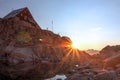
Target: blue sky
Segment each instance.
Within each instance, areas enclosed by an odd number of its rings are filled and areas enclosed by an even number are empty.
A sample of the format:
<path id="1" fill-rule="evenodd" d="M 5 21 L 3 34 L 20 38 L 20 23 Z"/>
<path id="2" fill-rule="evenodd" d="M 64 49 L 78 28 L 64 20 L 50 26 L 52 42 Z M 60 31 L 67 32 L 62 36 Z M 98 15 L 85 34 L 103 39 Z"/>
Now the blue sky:
<path id="1" fill-rule="evenodd" d="M 0 17 L 3 17 L 12 10 L 24 7 L 28 7 L 30 10 L 33 16 L 42 29 L 47 29 L 52 30 L 52 19 L 53 21 L 53 30 L 55 33 L 59 33 L 62 36 L 69 36 L 72 40 L 72 41 L 78 45 L 80 49 L 89 49 L 91 48 L 100 50 L 101 49 L 107 45 L 113 45 L 120 44 L 120 32 L 119 34 L 120 28 L 120 0 L 0 0 Z"/>

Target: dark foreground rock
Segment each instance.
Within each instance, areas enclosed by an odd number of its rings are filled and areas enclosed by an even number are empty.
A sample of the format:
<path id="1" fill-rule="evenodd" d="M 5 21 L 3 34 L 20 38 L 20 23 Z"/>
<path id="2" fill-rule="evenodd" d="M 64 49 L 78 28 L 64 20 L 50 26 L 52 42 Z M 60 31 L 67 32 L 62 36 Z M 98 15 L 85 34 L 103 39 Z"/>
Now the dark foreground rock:
<path id="1" fill-rule="evenodd" d="M 40 79 L 41 80 L 47 77 L 51 77 L 55 75 L 54 69 L 52 68 L 56 65 L 54 64 L 52 64 L 48 63 L 50 64 L 40 63 L 35 63 L 37 64 L 29 63 L 22 63 L 24 64 L 20 64 L 12 66 L 4 67 L 6 66 L 1 66 L 2 69 L 0 70 L 1 78 L 4 78 L 2 79 L 6 78 L 10 78 L 9 79 L 5 79 L 5 80 L 9 80 L 10 79 L 13 80 L 22 79 L 20 80 L 26 79 L 24 80 L 28 79 L 32 80 L 36 79 Z"/>
<path id="2" fill-rule="evenodd" d="M 98 73 L 99 74 L 95 76 L 95 80 L 116 80 L 120 80 L 120 79 L 118 79 L 117 74 L 116 75 L 115 71 L 104 71 L 106 72 Z"/>
<path id="3" fill-rule="evenodd" d="M 85 68 L 82 66 L 75 68 L 70 72 L 67 74 L 65 75 L 67 76 L 66 80 L 120 80 L 119 77 L 119 72 L 118 74 L 115 70 L 111 69 L 107 70 L 103 70 L 98 68 L 92 68 L 85 66 L 88 68 Z"/>

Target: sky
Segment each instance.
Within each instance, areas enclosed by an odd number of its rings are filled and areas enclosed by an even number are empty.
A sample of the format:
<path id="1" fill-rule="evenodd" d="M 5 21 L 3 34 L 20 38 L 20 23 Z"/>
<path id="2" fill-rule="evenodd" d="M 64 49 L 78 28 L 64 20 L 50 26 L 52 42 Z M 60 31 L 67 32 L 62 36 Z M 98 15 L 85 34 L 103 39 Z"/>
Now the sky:
<path id="1" fill-rule="evenodd" d="M 106 46 L 107 45 L 119 45 L 120 43 L 120 0 L 0 0 L 0 16 L 1 18 L 13 10 L 25 7 L 28 7 L 33 16 L 36 21 L 40 26 L 43 29 L 47 29 L 47 28 L 57 34 L 59 34 L 62 36 L 66 36 L 70 37 L 71 40 L 78 45 L 80 50 L 95 49 L 100 50 Z M 52 26 L 52 22 L 53 20 L 53 24 Z M 53 29 L 52 27 L 53 25 Z"/>

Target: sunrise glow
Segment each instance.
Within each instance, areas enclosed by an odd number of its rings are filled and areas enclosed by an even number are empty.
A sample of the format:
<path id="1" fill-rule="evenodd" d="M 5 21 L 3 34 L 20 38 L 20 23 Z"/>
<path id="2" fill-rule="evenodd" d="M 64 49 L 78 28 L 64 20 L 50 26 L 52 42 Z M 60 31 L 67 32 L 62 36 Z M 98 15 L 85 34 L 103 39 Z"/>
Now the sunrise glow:
<path id="1" fill-rule="evenodd" d="M 119 0 L 110 0 L 109 3 L 107 1 L 103 0 L 86 0 L 88 1 L 80 0 L 76 0 L 78 1 L 71 0 L 59 1 L 53 0 L 53 2 L 48 0 L 46 1 L 42 0 L 38 1 L 29 0 L 23 1 L 16 1 L 12 0 L 11 3 L 12 4 L 9 4 L 9 0 L 8 1 L 4 1 L 4 0 L 0 2 L 1 3 L 0 8 L 1 6 L 1 10 L 0 17 L 2 17 L 7 13 L 9 13 L 9 10 L 14 9 L 12 10 L 17 9 L 22 7 L 27 6 L 30 10 L 35 19 L 41 27 L 41 28 L 50 30 L 54 32 L 54 33 L 58 33 L 62 36 L 66 35 L 70 37 L 70 39 L 71 39 L 78 42 L 77 46 L 73 44 L 73 47 L 78 48 L 81 50 L 94 49 L 100 50 L 107 45 L 115 45 L 119 43 L 120 43 L 120 38 L 117 36 L 120 36 L 119 31 L 120 29 L 119 24 L 120 26 L 119 20 L 120 16 L 119 15 L 120 9 L 119 11 L 120 6 L 116 5 L 119 3 Z M 38 6 L 34 6 L 31 4 L 29 3 L 33 3 L 35 5 L 40 5 Z M 15 4 L 19 4 L 19 6 L 17 5 L 12 5 Z M 47 2 L 47 6 L 46 4 Z M 48 14 L 49 12 L 49 16 Z M 79 48 L 78 46 L 79 44 Z M 42 11 L 44 12 L 41 12 Z"/>
<path id="2" fill-rule="evenodd" d="M 76 43 L 72 43 L 72 48 L 77 49 L 79 49 L 79 45 Z"/>

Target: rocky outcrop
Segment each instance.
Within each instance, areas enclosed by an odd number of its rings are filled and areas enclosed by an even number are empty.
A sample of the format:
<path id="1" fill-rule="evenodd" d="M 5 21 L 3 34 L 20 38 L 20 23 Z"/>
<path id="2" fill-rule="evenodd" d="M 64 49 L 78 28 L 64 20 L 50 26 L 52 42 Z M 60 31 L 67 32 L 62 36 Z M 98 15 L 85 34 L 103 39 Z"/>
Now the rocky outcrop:
<path id="1" fill-rule="evenodd" d="M 115 45 L 117 46 L 107 46 L 100 51 L 100 54 L 96 55 L 97 57 L 103 61 L 104 68 L 109 68 L 110 67 L 115 68 L 116 65 L 120 63 L 119 59 L 120 61 L 119 57 L 120 59 L 120 45 Z"/>
<path id="2" fill-rule="evenodd" d="M 117 70 L 117 65 L 120 64 L 120 54 L 116 54 L 116 55 L 110 57 L 104 60 L 104 66 L 105 68 L 109 67 L 116 68 Z"/>
<path id="3" fill-rule="evenodd" d="M 109 57 L 113 56 L 117 54 L 119 54 L 120 50 L 120 45 L 115 45 L 117 46 L 107 46 L 100 51 L 99 57 L 102 57 L 100 58 L 105 59 Z"/>
<path id="4" fill-rule="evenodd" d="M 71 46 L 72 42 L 69 37 L 65 36 L 61 37 L 60 35 L 56 34 L 51 31 L 47 30 L 43 30 L 37 25 L 33 25 L 30 23 L 24 20 L 21 20 L 19 17 L 15 16 L 15 17 L 4 19 L 0 19 L 0 62 L 1 60 L 0 67 L 0 78 L 6 78 L 5 80 L 7 80 L 7 78 L 11 79 L 20 79 L 37 78 L 42 79 L 48 77 L 53 76 L 61 70 L 64 70 L 61 72 L 65 72 L 67 68 L 69 71 L 69 66 L 73 65 L 73 61 L 74 62 L 76 62 L 74 64 L 78 64 L 82 62 L 89 62 L 89 59 L 91 59 L 91 56 L 88 54 L 82 51 L 76 50 L 74 51 L 78 51 L 76 53 L 72 50 L 70 44 Z"/>
<path id="5" fill-rule="evenodd" d="M 31 78 L 31 75 L 33 76 L 36 76 L 36 78 L 40 77 L 40 80 L 43 76 L 44 77 L 54 76 L 55 73 L 53 69 L 57 68 L 56 64 L 59 64 L 66 52 L 64 47 L 61 46 L 61 43 L 64 42 L 60 36 L 50 31 L 46 30 L 42 30 L 40 27 L 38 28 L 35 27 L 28 22 L 21 20 L 17 17 L 12 17 L 14 18 L 5 19 L 1 19 L 0 22 L 0 54 L 0 62 L 1 60 L 0 67 L 0 75 L 4 75 L 6 78 L 8 77 L 12 79 L 15 79 L 19 77 L 24 78 Z M 3 76 L 0 77 L 3 78 Z M 31 74 L 36 74 L 34 75 Z M 46 72 L 47 70 L 47 74 Z M 26 76 L 28 77 L 25 77 Z"/>

